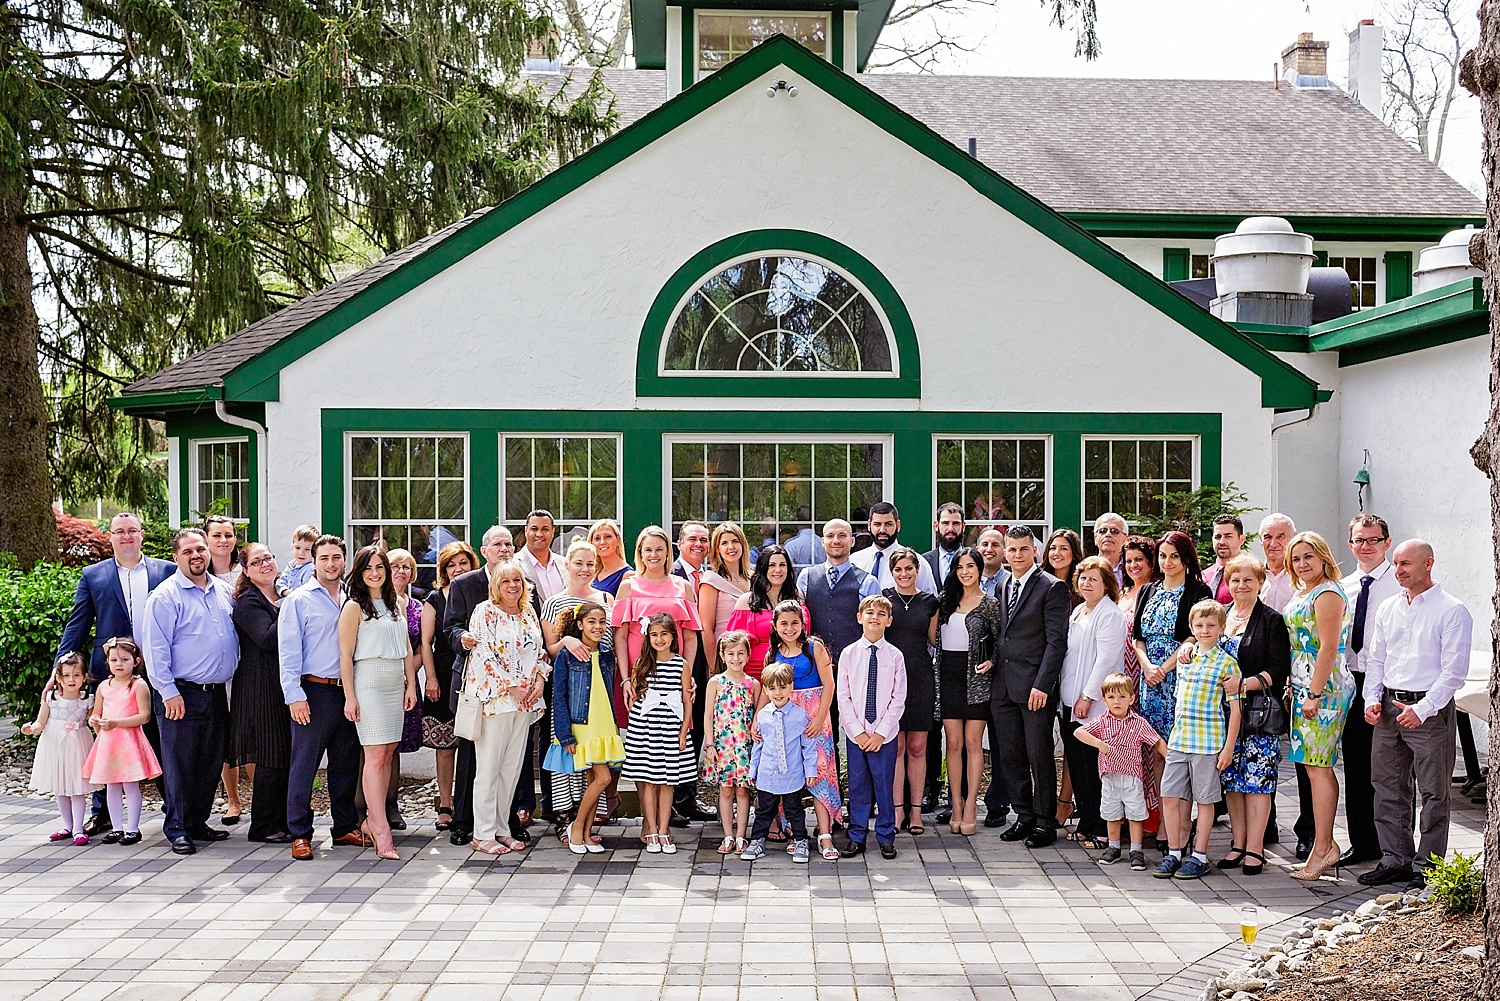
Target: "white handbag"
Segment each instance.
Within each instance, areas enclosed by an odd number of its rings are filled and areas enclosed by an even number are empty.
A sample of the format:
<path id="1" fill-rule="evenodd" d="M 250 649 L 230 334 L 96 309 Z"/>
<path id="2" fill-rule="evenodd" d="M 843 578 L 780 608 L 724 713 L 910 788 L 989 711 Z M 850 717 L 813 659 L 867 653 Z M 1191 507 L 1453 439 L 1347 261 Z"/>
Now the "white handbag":
<path id="1" fill-rule="evenodd" d="M 475 739 L 480 723 L 482 703 L 478 697 L 466 688 L 460 691 L 453 727 L 455 736 L 471 741 Z"/>

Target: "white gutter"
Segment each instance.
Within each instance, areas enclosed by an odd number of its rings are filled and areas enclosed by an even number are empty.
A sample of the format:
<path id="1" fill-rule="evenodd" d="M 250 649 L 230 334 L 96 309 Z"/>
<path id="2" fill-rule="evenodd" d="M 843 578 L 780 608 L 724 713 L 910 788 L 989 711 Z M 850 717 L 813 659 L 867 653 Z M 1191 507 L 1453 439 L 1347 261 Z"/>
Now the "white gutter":
<path id="1" fill-rule="evenodd" d="M 214 402 L 215 415 L 223 423 L 253 431 L 256 435 L 256 453 L 257 463 L 255 473 L 257 488 L 258 533 L 262 538 L 266 537 L 264 516 L 267 494 L 267 484 L 266 471 L 267 465 L 266 442 L 267 432 L 264 426 L 252 420 L 229 413 L 223 400 L 217 398 Z"/>
<path id="2" fill-rule="evenodd" d="M 1281 510 L 1279 495 L 1280 472 L 1279 467 L 1279 436 L 1286 429 L 1310 420 L 1315 412 L 1313 407 L 1288 412 L 1277 416 L 1273 421 L 1271 433 L 1272 462 L 1270 492 L 1270 512 L 1277 512 Z"/>

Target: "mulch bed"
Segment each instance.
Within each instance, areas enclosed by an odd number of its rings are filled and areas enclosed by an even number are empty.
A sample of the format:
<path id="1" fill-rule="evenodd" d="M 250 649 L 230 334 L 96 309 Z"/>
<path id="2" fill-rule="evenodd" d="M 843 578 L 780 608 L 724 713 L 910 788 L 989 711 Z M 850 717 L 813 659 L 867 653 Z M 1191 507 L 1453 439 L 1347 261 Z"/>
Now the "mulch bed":
<path id="1" fill-rule="evenodd" d="M 1417 913 L 1404 915 L 1378 927 L 1375 931 L 1325 957 L 1308 970 L 1288 976 L 1265 995 L 1283 1001 L 1346 1001 L 1354 997 L 1363 1001 L 1458 1001 L 1476 996 L 1481 962 L 1461 953 L 1464 948 L 1483 944 L 1482 914 L 1447 916 L 1430 904 Z"/>

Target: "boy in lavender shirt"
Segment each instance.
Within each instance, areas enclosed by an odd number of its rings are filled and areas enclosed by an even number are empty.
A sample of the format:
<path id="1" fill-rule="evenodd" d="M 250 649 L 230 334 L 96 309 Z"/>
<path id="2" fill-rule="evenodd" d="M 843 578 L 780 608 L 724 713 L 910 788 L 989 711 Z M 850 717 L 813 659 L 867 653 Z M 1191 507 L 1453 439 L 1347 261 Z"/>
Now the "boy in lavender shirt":
<path id="1" fill-rule="evenodd" d="M 751 842 L 739 858 L 746 861 L 754 861 L 764 857 L 766 839 L 779 805 L 783 809 L 794 838 L 793 863 L 808 864 L 809 854 L 802 796 L 808 784 L 817 778 L 817 749 L 805 735 L 810 722 L 807 712 L 791 700 L 795 675 L 791 665 L 779 662 L 765 668 L 759 682 L 770 700 L 756 715 L 755 726 L 759 736 L 752 749 L 750 779 L 758 793 Z"/>
<path id="2" fill-rule="evenodd" d="M 864 853 L 871 808 L 877 807 L 876 836 L 883 859 L 896 858 L 893 792 L 898 733 L 906 699 L 907 678 L 903 654 L 883 638 L 892 616 L 890 599 L 880 594 L 865 597 L 859 602 L 858 613 L 864 636 L 845 648 L 840 655 L 837 676 L 837 694 L 840 724 L 846 736 L 850 796 L 848 818 L 849 843 L 841 852 L 845 858 Z"/>

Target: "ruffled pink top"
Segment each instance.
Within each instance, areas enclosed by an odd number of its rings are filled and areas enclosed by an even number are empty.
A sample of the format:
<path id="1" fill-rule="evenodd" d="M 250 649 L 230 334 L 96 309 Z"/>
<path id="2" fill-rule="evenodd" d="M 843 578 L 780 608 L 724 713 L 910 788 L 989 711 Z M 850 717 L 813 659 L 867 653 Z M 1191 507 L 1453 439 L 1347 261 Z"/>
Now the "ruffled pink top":
<path id="1" fill-rule="evenodd" d="M 726 630 L 742 630 L 749 634 L 751 641 L 750 660 L 746 668 L 746 674 L 758 682 L 771 649 L 771 636 L 774 624 L 773 609 L 755 613 L 747 609 L 737 608 L 731 613 Z M 810 632 L 811 628 L 810 615 L 804 604 L 803 609 L 804 628 Z"/>

